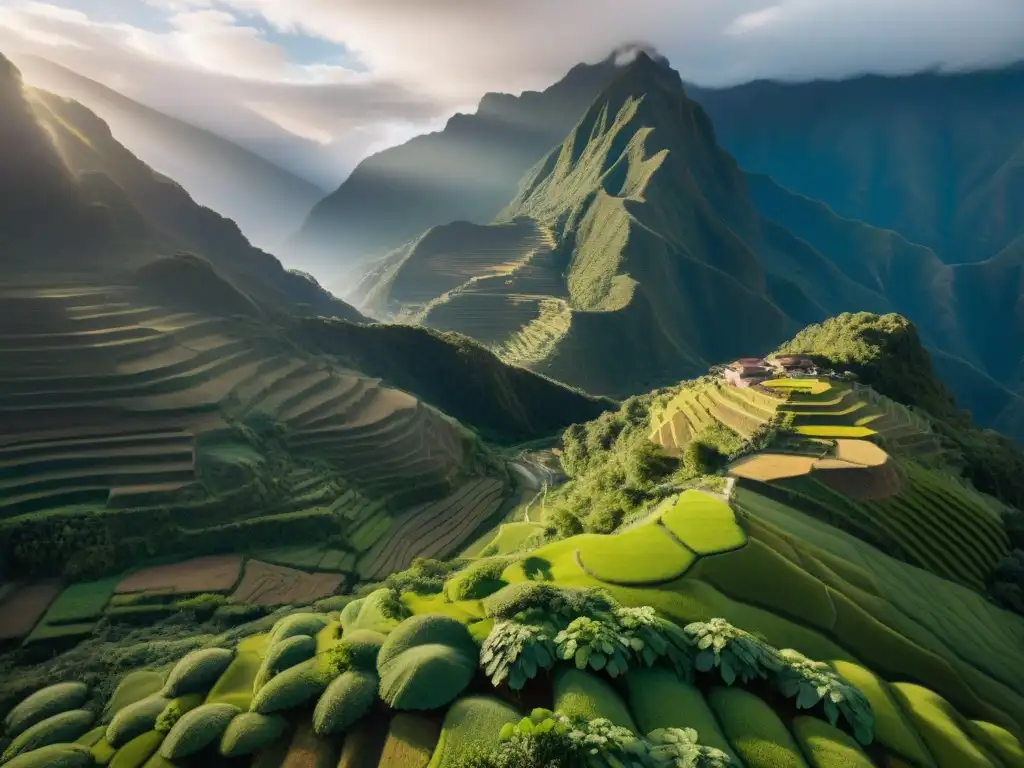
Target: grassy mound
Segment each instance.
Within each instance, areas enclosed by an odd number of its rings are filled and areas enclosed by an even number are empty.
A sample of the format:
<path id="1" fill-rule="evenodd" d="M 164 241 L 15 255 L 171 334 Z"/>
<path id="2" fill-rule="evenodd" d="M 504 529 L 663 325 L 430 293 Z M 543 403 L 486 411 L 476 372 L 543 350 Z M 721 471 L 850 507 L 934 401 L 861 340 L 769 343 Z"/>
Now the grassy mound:
<path id="1" fill-rule="evenodd" d="M 170 761 L 179 760 L 193 755 L 221 738 L 234 717 L 242 713 L 238 708 L 228 704 L 204 704 L 186 713 L 177 721 L 160 746 L 160 755 Z"/>
<path id="2" fill-rule="evenodd" d="M 174 666 L 168 675 L 160 694 L 167 698 L 172 698 L 194 693 L 206 693 L 226 670 L 234 657 L 234 651 L 220 648 L 211 648 L 191 652 Z"/>
<path id="3" fill-rule="evenodd" d="M 6 748 L 0 757 L 0 761 L 9 761 L 22 754 L 51 745 L 74 742 L 89 730 L 94 720 L 94 714 L 87 710 L 70 710 L 47 718 L 29 727 L 16 736 Z"/>
<path id="4" fill-rule="evenodd" d="M 318 701 L 313 716 L 313 726 L 316 733 L 321 736 L 339 735 L 345 732 L 367 713 L 377 698 L 379 679 L 375 673 L 358 670 L 348 670 L 331 682 Z"/>
<path id="5" fill-rule="evenodd" d="M 615 690 L 600 677 L 573 668 L 563 668 L 558 670 L 553 681 L 553 691 L 556 710 L 569 717 L 578 717 L 588 721 L 598 718 L 604 718 L 619 726 L 630 729 L 635 733 L 640 732 L 625 703 Z"/>
<path id="6" fill-rule="evenodd" d="M 230 758 L 250 755 L 263 749 L 276 741 L 284 735 L 288 728 L 288 721 L 277 715 L 264 715 L 253 712 L 242 712 L 234 717 L 222 734 L 218 750 L 222 756 Z"/>
<path id="7" fill-rule="evenodd" d="M 497 745 L 499 733 L 505 724 L 518 721 L 522 715 L 512 705 L 491 696 L 468 696 L 456 700 L 446 713 L 440 737 L 430 763 L 430 768 L 449 768 L 463 764 L 464 760 L 476 754 L 477 750 L 491 748 Z"/>
<path id="8" fill-rule="evenodd" d="M 711 555 L 739 548 L 745 544 L 746 538 L 727 503 L 698 491 L 685 491 L 661 517 L 662 524 L 680 541 L 698 555 Z"/>
<path id="9" fill-rule="evenodd" d="M 708 700 L 735 752 L 746 765 L 761 766 L 765 768 L 808 768 L 796 743 L 788 730 L 770 706 L 755 695 L 737 688 L 715 688 L 709 695 Z"/>
<path id="10" fill-rule="evenodd" d="M 32 726 L 54 715 L 77 708 L 85 701 L 88 694 L 88 686 L 78 682 L 56 684 L 35 692 L 12 709 L 4 719 L 4 732 L 8 737 L 15 738 Z"/>
<path id="11" fill-rule="evenodd" d="M 405 710 L 428 710 L 440 708 L 454 700 L 469 684 L 476 672 L 477 659 L 475 653 L 470 655 L 452 646 L 440 644 L 416 645 L 379 666 L 381 699 L 394 709 Z"/>

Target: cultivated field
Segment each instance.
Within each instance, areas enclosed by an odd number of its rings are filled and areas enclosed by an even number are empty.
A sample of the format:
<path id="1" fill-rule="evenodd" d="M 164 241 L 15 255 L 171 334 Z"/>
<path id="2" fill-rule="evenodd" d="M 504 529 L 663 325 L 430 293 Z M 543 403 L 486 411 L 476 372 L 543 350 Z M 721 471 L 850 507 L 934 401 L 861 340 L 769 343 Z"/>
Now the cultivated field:
<path id="1" fill-rule="evenodd" d="M 197 558 L 177 563 L 147 567 L 134 572 L 119 582 L 115 590 L 117 594 L 140 592 L 157 592 L 171 594 L 191 594 L 205 592 L 228 592 L 237 584 L 242 567 L 242 557 L 238 555 L 222 555 Z"/>
<path id="2" fill-rule="evenodd" d="M 0 641 L 14 640 L 27 636 L 60 592 L 62 587 L 56 581 L 47 583 L 18 587 L 8 594 L 0 603 Z"/>
<path id="3" fill-rule="evenodd" d="M 394 523 L 369 551 L 359 560 L 358 570 L 361 578 L 367 580 L 381 579 L 389 574 L 407 568 L 416 557 L 445 558 L 455 553 L 477 529 L 496 513 L 503 500 L 505 488 L 501 481 L 494 479 L 481 479 L 466 483 L 451 495 L 430 504 L 416 507 L 395 518 Z"/>
<path id="4" fill-rule="evenodd" d="M 320 573 L 312 574 L 290 568 L 274 565 L 251 559 L 245 563 L 245 571 L 241 581 L 231 596 L 232 602 L 262 605 L 281 605 L 297 603 L 307 603 L 335 593 L 345 581 L 344 575 Z"/>
<path id="5" fill-rule="evenodd" d="M 352 551 L 366 551 L 388 528 L 382 516 L 449 491 L 463 464 L 463 439 L 455 425 L 408 394 L 300 351 L 276 339 L 252 319 L 201 314 L 164 307 L 142 289 L 127 284 L 66 289 L 8 288 L 0 292 L 0 411 L 5 428 L 0 436 L 0 538 L 15 530 L 27 539 L 44 540 L 65 521 L 74 528 L 86 513 L 118 510 L 113 546 L 125 553 L 116 562 L 128 564 L 141 549 L 161 556 L 210 552 L 210 542 L 226 535 L 254 542 L 254 549 L 301 544 L 309 538 L 314 519 L 323 527 L 342 519 L 355 539 Z M 320 463 L 320 481 L 305 487 L 291 466 L 268 499 L 261 474 L 265 456 L 225 423 L 265 423 L 269 420 L 283 426 L 282 438 L 292 460 Z M 166 523 L 175 535 L 158 535 L 151 522 L 151 508 L 174 509 Z M 13 566 L 37 569 L 36 559 L 53 562 L 53 554 L 19 547 L 31 561 Z M 88 550 L 56 554 L 59 559 L 90 558 Z M 215 479 L 216 495 L 207 495 L 208 483 L 196 484 L 199 475 Z M 344 555 L 315 565 L 324 569 L 343 566 Z M 378 516 L 372 527 L 363 526 L 363 516 Z"/>

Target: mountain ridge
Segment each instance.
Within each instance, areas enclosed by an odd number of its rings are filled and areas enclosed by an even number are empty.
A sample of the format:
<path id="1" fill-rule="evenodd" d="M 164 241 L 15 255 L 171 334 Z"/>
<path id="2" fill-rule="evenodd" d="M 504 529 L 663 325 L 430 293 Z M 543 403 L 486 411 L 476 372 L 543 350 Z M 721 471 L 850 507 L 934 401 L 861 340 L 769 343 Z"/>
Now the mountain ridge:
<path id="1" fill-rule="evenodd" d="M 321 189 L 223 137 L 135 101 L 108 87 L 40 57 L 25 55 L 14 58 L 28 84 L 81 102 L 104 120 L 127 148 L 153 168 L 175 179 L 186 188 L 194 199 L 236 221 L 249 240 L 265 249 L 273 249 L 281 245 L 325 192 Z"/>

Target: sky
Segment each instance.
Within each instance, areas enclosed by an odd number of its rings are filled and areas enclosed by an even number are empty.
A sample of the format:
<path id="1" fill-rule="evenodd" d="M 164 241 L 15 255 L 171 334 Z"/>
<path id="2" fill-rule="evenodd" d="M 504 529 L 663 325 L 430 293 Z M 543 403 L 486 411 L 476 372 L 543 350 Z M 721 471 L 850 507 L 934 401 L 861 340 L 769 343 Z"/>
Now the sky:
<path id="1" fill-rule="evenodd" d="M 231 138 L 331 190 L 363 156 L 423 132 L 440 129 L 453 113 L 471 111 L 486 91 L 518 92 L 547 87 L 579 61 L 597 61 L 625 42 L 644 42 L 662 52 L 687 81 L 706 86 L 725 86 L 760 78 L 796 79 L 837 78 L 865 72 L 903 73 L 932 68 L 967 69 L 996 65 L 1024 57 L 1024 0 L 0 0 L 0 53 L 30 52 L 48 58 L 151 106 Z"/>

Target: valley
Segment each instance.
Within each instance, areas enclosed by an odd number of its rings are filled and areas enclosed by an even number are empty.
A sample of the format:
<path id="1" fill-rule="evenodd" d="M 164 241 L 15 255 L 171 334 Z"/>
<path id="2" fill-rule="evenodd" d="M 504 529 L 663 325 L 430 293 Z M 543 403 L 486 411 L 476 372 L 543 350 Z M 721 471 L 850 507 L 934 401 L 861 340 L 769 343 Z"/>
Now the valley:
<path id="1" fill-rule="evenodd" d="M 488 95 L 440 129 L 365 158 L 336 191 L 310 203 L 308 184 L 235 146 L 51 62 L 18 69 L 0 55 L 0 225 L 0 765 L 11 768 L 1009 768 L 1024 766 L 1024 454 L 1020 449 L 1020 269 L 1013 164 L 1000 161 L 1016 134 L 981 148 L 974 132 L 956 141 L 978 183 L 964 186 L 954 221 L 900 214 L 921 187 L 913 169 L 941 166 L 927 143 L 905 164 L 878 159 L 900 183 L 881 191 L 852 182 L 833 97 L 888 80 L 739 87 L 718 92 L 691 86 L 651 47 L 631 44 L 539 91 Z M 779 127 L 763 96 L 814 87 L 830 91 L 819 116 L 791 107 L 797 124 Z M 940 82 L 957 104 L 1008 105 L 1015 69 L 982 97 L 963 85 L 987 77 L 973 72 Z M 291 70 L 274 88 L 326 89 L 332 68 L 324 63 Z M 932 74 L 897 79 L 919 127 Z M 880 96 L 878 125 L 853 123 L 853 147 L 896 130 Z M 832 179 L 823 189 L 805 167 L 826 158 Z M 194 12 L 208 24 L 235 17 L 221 7 Z M 994 194 L 1006 205 L 997 227 L 985 213 Z M 375 106 L 408 96 L 393 82 Z M 193 185 L 227 207 L 205 208 Z M 278 239 L 280 258 L 252 244 Z M 182 181 L 155 170 L 161 157 Z"/>

